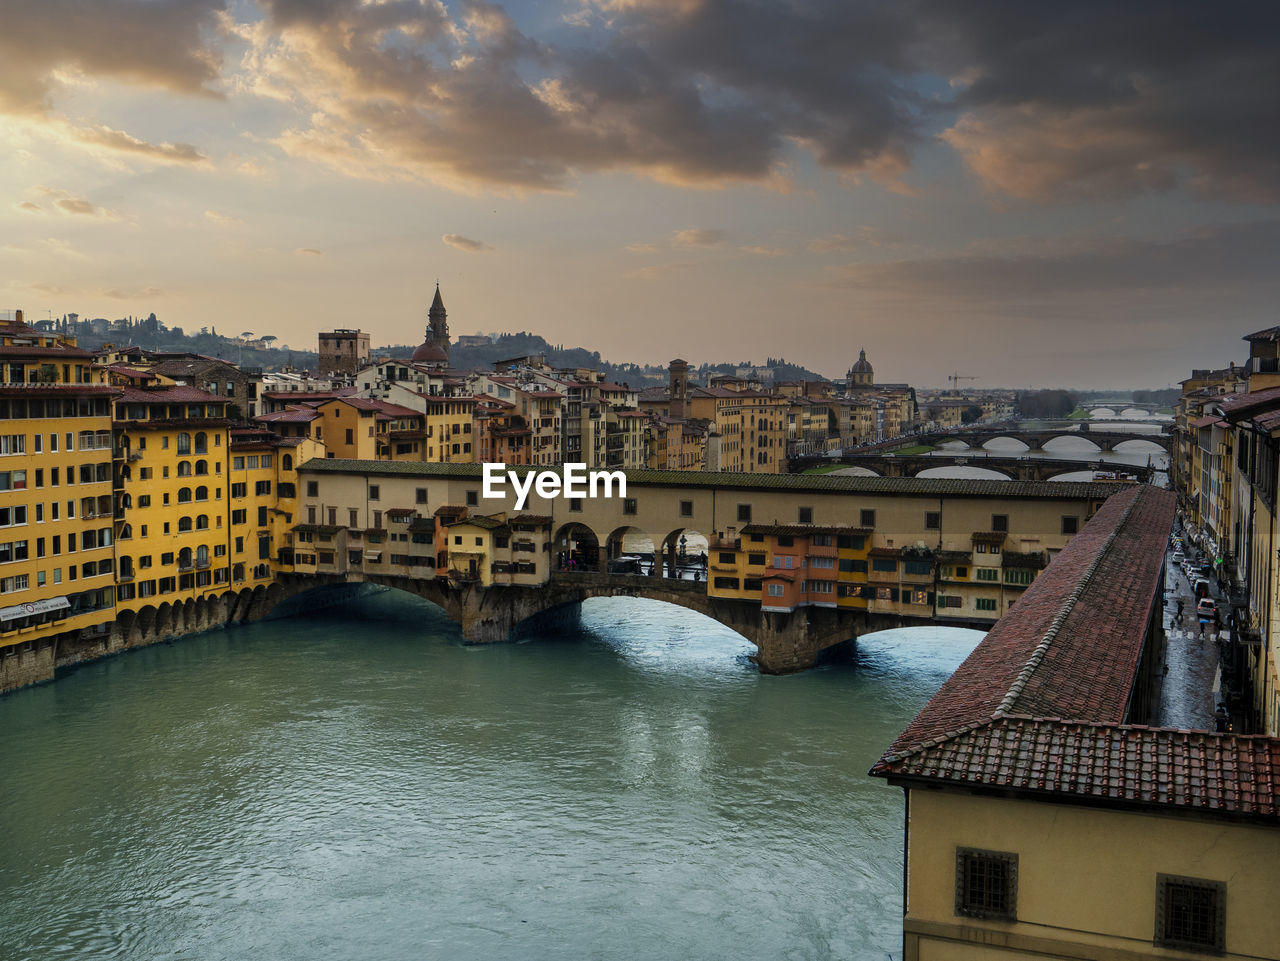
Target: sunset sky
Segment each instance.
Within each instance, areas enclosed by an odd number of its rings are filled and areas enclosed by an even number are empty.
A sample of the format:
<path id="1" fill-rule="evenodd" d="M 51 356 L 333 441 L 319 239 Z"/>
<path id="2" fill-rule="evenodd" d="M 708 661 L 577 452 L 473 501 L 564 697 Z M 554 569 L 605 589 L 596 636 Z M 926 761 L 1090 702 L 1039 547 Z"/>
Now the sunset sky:
<path id="1" fill-rule="evenodd" d="M 436 279 L 442 286 L 453 334 L 523 329 L 632 362 L 786 359 L 840 377 L 864 346 L 881 380 L 940 386 L 954 369 L 985 386 L 1161 386 L 1244 355 L 1240 335 L 1280 322 L 1280 4 L 1070 2 L 614 0 L 437 3 L 400 0 L 15 0 L 0 7 L 0 122 L 6 202 L 0 208 L 0 309 L 24 308 L 30 321 L 74 311 L 88 317 L 151 313 L 170 326 L 275 335 L 285 344 L 313 349 L 319 329 L 362 326 L 377 344 L 419 342 Z"/>

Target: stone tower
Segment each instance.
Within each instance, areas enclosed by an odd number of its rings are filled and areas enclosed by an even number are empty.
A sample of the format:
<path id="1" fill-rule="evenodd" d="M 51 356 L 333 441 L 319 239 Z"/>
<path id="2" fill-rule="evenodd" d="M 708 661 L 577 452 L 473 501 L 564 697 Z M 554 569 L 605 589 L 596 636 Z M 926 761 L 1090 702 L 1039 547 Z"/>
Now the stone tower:
<path id="1" fill-rule="evenodd" d="M 683 359 L 675 359 L 669 363 L 669 374 L 670 378 L 669 387 L 669 416 L 682 419 L 686 417 L 689 370 L 689 365 Z"/>
<path id="2" fill-rule="evenodd" d="M 450 341 L 447 322 L 447 312 L 444 306 L 438 283 L 437 282 L 434 298 L 428 313 L 430 332 L 430 339 L 447 354 L 450 346 Z"/>

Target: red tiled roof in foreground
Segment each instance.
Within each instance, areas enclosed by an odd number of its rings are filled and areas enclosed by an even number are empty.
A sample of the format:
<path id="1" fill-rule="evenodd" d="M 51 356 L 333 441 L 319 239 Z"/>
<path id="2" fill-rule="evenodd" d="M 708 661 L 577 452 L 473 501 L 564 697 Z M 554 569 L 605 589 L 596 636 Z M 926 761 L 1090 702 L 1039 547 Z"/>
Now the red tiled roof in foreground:
<path id="1" fill-rule="evenodd" d="M 1155 805 L 1239 816 L 1280 817 L 1276 789 L 1280 774 L 1280 740 L 1126 725 L 1126 714 L 1148 625 L 1158 613 L 1164 550 L 1176 505 L 1172 494 L 1140 485 L 1112 496 L 991 631 L 873 767 L 872 775 L 1064 797 L 1120 804 Z"/>
<path id="2" fill-rule="evenodd" d="M 1112 496 L 1025 592 L 892 745 L 886 759 L 958 730 L 991 720 L 997 712 L 1115 723 L 1122 723 L 1148 619 L 1159 597 L 1161 564 L 1176 505 L 1173 494 L 1137 485 Z"/>
<path id="3" fill-rule="evenodd" d="M 1280 740 L 1263 736 L 1248 736 L 1012 716 L 1003 716 L 925 745 L 898 760 L 878 763 L 871 773 L 975 787 L 992 787 L 1111 802 L 1121 802 L 1227 815 L 1280 818 Z"/>

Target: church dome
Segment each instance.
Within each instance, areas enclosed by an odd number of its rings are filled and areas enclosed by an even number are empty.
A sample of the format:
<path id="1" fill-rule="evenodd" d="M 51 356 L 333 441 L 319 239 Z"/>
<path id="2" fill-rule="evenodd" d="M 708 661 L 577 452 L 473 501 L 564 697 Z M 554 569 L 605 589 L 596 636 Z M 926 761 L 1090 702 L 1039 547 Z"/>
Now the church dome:
<path id="1" fill-rule="evenodd" d="M 860 358 L 855 362 L 850 371 L 851 374 L 858 373 L 873 373 L 873 369 L 871 364 L 866 358 L 865 349 L 860 351 Z"/>
<path id="2" fill-rule="evenodd" d="M 438 344 L 429 339 L 415 350 L 411 358 L 412 362 L 430 364 L 446 364 L 448 360 L 448 355 Z"/>

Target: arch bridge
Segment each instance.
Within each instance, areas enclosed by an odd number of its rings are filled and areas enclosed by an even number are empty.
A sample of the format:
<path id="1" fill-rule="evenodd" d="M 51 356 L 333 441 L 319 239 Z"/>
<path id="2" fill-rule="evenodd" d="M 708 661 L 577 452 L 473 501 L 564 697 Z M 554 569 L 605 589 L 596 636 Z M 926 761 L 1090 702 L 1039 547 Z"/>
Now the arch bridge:
<path id="1" fill-rule="evenodd" d="M 922 443 L 937 444 L 958 440 L 978 449 L 994 439 L 1011 439 L 1023 442 L 1032 450 L 1043 450 L 1049 442 L 1063 438 L 1085 439 L 1104 452 L 1114 451 L 1120 444 L 1133 441 L 1145 441 L 1170 453 L 1172 440 L 1168 434 L 1112 430 L 1089 430 L 1082 425 L 1075 428 L 1040 430 L 1023 430 L 1015 427 L 1001 428 L 997 427 L 965 428 L 910 436 L 903 439 L 902 447 Z"/>
<path id="2" fill-rule="evenodd" d="M 882 477 L 914 477 L 928 469 L 950 466 L 971 466 L 995 471 L 1012 480 L 1029 481 L 1046 481 L 1063 474 L 1083 471 L 1120 472 L 1133 475 L 1142 482 L 1148 482 L 1156 469 L 1145 466 L 1118 465 L 1110 462 L 1050 457 L 1004 457 L 940 452 L 923 455 L 850 454 L 837 458 L 813 458 L 793 463 L 793 470 L 803 470 L 809 467 L 836 463 L 867 468 Z"/>

